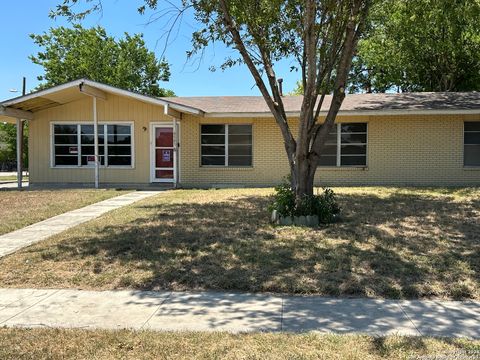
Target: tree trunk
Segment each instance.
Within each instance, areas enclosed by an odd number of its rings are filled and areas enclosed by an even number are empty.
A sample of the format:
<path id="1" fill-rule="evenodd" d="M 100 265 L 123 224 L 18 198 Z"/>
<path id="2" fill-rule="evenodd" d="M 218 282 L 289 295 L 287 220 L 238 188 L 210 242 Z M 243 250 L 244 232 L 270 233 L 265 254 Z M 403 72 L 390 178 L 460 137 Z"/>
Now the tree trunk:
<path id="1" fill-rule="evenodd" d="M 312 171 L 312 161 L 308 158 L 297 158 L 293 171 L 296 173 L 292 175 L 292 179 L 295 174 L 296 182 L 292 187 L 295 191 L 296 199 L 296 203 L 299 204 L 305 196 L 312 196 L 314 193 L 314 177 L 315 171 Z"/>

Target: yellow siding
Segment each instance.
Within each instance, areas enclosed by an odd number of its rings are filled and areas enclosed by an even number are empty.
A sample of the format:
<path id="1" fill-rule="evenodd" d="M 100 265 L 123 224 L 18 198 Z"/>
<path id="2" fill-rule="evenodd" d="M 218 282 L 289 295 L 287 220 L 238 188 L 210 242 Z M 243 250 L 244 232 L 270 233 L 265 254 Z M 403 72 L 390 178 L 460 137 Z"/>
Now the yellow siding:
<path id="1" fill-rule="evenodd" d="M 463 121 L 468 120 L 480 120 L 480 116 L 448 115 L 413 116 L 387 116 L 339 117 L 338 122 L 368 122 L 368 169 L 338 168 L 318 168 L 316 182 L 320 185 L 374 185 L 378 184 L 397 185 L 480 185 L 480 169 L 463 169 Z M 289 172 L 282 138 L 279 130 L 272 118 L 236 118 L 222 119 L 202 118 L 191 115 L 182 115 L 180 134 L 180 181 L 183 186 L 238 185 L 269 185 L 278 183 Z M 164 115 L 163 108 L 123 97 L 109 96 L 107 101 L 98 101 L 99 122 L 134 121 L 135 165 L 133 169 L 100 169 L 100 179 L 101 183 L 134 184 L 148 184 L 150 180 L 150 122 L 172 121 L 171 117 Z M 91 183 L 93 179 L 93 168 L 50 168 L 50 123 L 54 121 L 92 121 L 92 99 L 86 97 L 82 100 L 39 112 L 30 124 L 30 179 L 33 184 L 52 183 Z M 247 123 L 253 125 L 253 168 L 209 168 L 200 166 L 200 125 L 204 123 Z M 291 126 L 295 135 L 298 121 L 292 119 Z"/>
<path id="2" fill-rule="evenodd" d="M 100 168 L 100 183 L 106 183 L 127 184 L 150 183 L 150 152 L 149 148 L 150 138 L 150 122 L 161 121 L 171 121 L 172 119 L 164 114 L 163 107 L 147 104 L 139 101 L 117 96 L 109 95 L 107 101 L 97 100 L 98 122 L 130 121 L 134 123 L 133 129 L 134 135 L 134 169 Z M 56 121 L 92 121 L 92 98 L 85 97 L 84 99 L 64 105 L 41 111 L 35 114 L 35 120 L 31 121 L 29 125 L 30 136 L 29 141 L 30 157 L 29 162 L 30 180 L 33 184 L 50 183 L 92 183 L 94 178 L 94 168 L 50 168 L 51 142 L 50 123 Z"/>

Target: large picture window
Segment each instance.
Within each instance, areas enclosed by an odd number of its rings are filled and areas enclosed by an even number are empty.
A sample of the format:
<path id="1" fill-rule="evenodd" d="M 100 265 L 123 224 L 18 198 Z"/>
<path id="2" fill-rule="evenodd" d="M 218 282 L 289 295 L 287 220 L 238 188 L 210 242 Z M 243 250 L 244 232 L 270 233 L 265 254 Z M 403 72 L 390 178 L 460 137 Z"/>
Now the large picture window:
<path id="1" fill-rule="evenodd" d="M 480 121 L 478 122 L 464 122 L 464 166 L 480 166 Z"/>
<path id="2" fill-rule="evenodd" d="M 90 166 L 94 165 L 94 126 L 90 124 L 53 124 L 53 166 Z M 98 127 L 98 138 L 99 156 L 100 164 L 107 167 L 124 166 L 132 166 L 133 163 L 132 158 L 133 154 L 132 143 L 132 124 L 100 124 Z"/>
<path id="3" fill-rule="evenodd" d="M 319 162 L 319 166 L 326 167 L 331 167 L 352 166 L 363 167 L 367 165 L 367 123 L 342 123 L 335 125 L 332 131 L 328 136 L 327 140 L 323 148 Z"/>
<path id="4" fill-rule="evenodd" d="M 231 166 L 235 167 L 252 166 L 252 125 L 209 124 L 201 125 L 201 166 Z"/>

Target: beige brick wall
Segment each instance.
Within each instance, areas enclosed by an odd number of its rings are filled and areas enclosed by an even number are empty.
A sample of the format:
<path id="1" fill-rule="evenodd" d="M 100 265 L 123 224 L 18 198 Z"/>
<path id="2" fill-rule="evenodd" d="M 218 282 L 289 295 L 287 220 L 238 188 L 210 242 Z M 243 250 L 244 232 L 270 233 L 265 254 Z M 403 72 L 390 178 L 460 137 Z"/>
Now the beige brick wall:
<path id="1" fill-rule="evenodd" d="M 412 116 L 389 116 L 339 117 L 337 122 L 368 122 L 367 168 L 319 168 L 316 175 L 316 184 L 324 185 L 480 185 L 480 169 L 464 169 L 463 164 L 463 121 L 468 120 L 475 121 L 480 120 L 480 116 L 448 115 Z M 182 120 L 180 177 L 183 186 L 236 184 L 253 185 L 269 185 L 278 183 L 289 171 L 281 134 L 273 119 L 269 118 L 221 119 L 200 118 L 186 115 Z M 253 125 L 253 168 L 212 168 L 200 166 L 200 123 L 248 123 Z M 298 122 L 293 120 L 290 124 L 295 135 Z"/>

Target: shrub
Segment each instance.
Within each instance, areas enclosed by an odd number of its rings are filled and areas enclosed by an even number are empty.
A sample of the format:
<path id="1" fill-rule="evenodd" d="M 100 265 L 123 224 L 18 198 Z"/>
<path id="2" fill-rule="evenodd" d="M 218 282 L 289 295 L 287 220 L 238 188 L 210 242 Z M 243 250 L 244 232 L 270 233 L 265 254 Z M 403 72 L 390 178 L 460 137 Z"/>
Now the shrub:
<path id="1" fill-rule="evenodd" d="M 337 202 L 335 194 L 330 188 L 324 188 L 322 192 L 311 196 L 304 196 L 297 206 L 295 199 L 295 191 L 291 188 L 289 179 L 285 178 L 281 185 L 275 186 L 275 193 L 273 196 L 273 200 L 269 207 L 269 211 L 276 210 L 280 216 L 286 217 L 289 216 L 304 216 L 317 215 L 320 223 L 329 223 L 334 222 L 340 212 L 340 208 Z"/>

